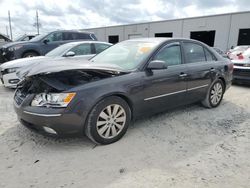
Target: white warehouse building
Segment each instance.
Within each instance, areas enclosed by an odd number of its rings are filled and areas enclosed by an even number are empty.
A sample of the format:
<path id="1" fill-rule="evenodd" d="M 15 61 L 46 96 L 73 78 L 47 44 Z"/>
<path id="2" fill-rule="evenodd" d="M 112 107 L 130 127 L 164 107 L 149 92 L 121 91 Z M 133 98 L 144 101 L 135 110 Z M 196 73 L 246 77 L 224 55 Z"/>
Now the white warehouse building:
<path id="1" fill-rule="evenodd" d="M 199 40 L 211 46 L 215 46 L 225 50 L 237 45 L 250 45 L 250 11 L 241 12 L 197 17 L 178 19 L 160 21 L 143 23 L 124 25 L 85 29 L 83 30 L 88 31 L 95 33 L 97 37 L 100 41 L 104 41 L 112 43 L 116 43 L 125 40 L 133 38 L 144 37 L 166 37 L 189 38 Z"/>

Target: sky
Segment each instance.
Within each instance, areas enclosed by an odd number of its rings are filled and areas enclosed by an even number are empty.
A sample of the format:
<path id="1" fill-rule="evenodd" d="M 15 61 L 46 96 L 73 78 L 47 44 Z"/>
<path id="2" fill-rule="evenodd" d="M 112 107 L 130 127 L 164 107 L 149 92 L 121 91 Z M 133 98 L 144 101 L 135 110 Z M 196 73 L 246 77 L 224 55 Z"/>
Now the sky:
<path id="1" fill-rule="evenodd" d="M 250 0 L 0 0 L 0 33 L 6 34 L 6 25 L 8 28 L 8 10 L 10 11 L 12 23 L 13 38 L 26 33 L 36 33 L 36 29 L 34 26 L 37 9 L 39 16 L 39 21 L 41 24 L 41 33 L 47 32 L 60 29 L 82 29 L 106 26 L 145 22 L 181 18 L 200 16 L 207 15 L 250 10 Z"/>

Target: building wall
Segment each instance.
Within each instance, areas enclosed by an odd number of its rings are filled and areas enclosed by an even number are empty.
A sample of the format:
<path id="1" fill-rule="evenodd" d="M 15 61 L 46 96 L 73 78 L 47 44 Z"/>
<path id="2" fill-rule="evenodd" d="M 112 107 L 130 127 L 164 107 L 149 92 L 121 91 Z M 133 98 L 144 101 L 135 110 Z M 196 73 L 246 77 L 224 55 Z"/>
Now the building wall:
<path id="1" fill-rule="evenodd" d="M 230 16 L 228 15 L 224 15 L 226 16 L 220 16 L 206 17 L 194 19 L 189 19 L 183 20 L 183 26 L 182 37 L 186 38 L 190 38 L 190 32 L 195 31 L 206 31 L 215 30 L 215 37 L 214 46 L 218 47 L 222 49 L 226 49 L 227 48 L 227 44 L 230 26 Z"/>
<path id="2" fill-rule="evenodd" d="M 182 37 L 182 20 L 177 20 L 175 21 L 168 21 L 160 22 L 150 23 L 149 27 L 150 29 L 149 33 L 149 37 L 154 37 L 155 35 L 155 33 L 173 33 L 173 37 Z"/>
<path id="3" fill-rule="evenodd" d="M 250 30 L 250 12 L 242 14 L 235 14 L 231 15 L 231 23 L 229 36 L 228 45 L 229 47 L 234 46 L 236 46 L 238 41 L 239 29 L 244 29 L 249 28 Z"/>
<path id="4" fill-rule="evenodd" d="M 241 12 L 237 13 L 225 14 L 220 15 L 208 16 L 182 19 L 170 20 L 155 22 L 117 26 L 105 27 L 101 28 L 85 29 L 85 30 L 94 32 L 99 40 L 108 42 L 108 36 L 113 35 L 119 35 L 119 42 L 125 40 L 132 38 L 139 37 L 154 37 L 156 33 L 173 33 L 173 37 L 177 37 L 190 38 L 190 32 L 195 31 L 206 31 L 215 30 L 215 37 L 214 46 L 218 47 L 224 50 L 228 49 L 232 46 L 236 46 L 238 41 L 239 29 L 244 28 L 250 28 L 250 12 Z"/>

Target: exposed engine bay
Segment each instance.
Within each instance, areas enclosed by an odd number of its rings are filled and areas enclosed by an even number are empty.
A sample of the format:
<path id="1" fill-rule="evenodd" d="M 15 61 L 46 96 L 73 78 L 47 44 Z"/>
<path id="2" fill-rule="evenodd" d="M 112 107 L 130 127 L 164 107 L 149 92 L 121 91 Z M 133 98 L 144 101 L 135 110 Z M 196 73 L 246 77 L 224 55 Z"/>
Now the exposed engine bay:
<path id="1" fill-rule="evenodd" d="M 18 84 L 18 89 L 22 93 L 30 94 L 31 93 L 35 94 L 45 92 L 43 93 L 56 92 L 54 93 L 60 92 L 71 89 L 71 88 L 91 82 L 106 78 L 120 75 L 125 73 L 123 73 L 114 71 L 102 70 L 69 70 L 65 71 L 57 72 L 47 74 L 43 74 L 35 75 L 26 78 Z"/>

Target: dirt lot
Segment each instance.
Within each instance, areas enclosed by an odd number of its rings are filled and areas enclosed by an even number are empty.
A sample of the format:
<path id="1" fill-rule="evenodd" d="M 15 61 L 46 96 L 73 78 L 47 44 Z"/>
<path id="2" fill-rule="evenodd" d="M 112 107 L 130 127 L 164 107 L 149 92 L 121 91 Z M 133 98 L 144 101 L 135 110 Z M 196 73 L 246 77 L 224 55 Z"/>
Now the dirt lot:
<path id="1" fill-rule="evenodd" d="M 18 122 L 12 107 L 13 90 L 4 89 L 0 84 L 0 187 L 22 188 L 35 187 L 47 188 L 64 187 L 86 187 L 90 188 L 109 187 L 115 188 L 122 187 L 126 188 L 131 187 L 160 187 L 164 188 L 168 187 L 193 188 L 197 187 L 226 188 L 250 187 L 250 87 L 238 86 L 232 86 L 226 94 L 220 107 L 210 110 L 197 105 L 192 105 L 140 120 L 132 124 L 124 138 L 115 144 L 104 146 L 96 146 L 86 138 L 66 139 L 58 140 L 41 136 L 31 132 L 22 126 Z"/>

